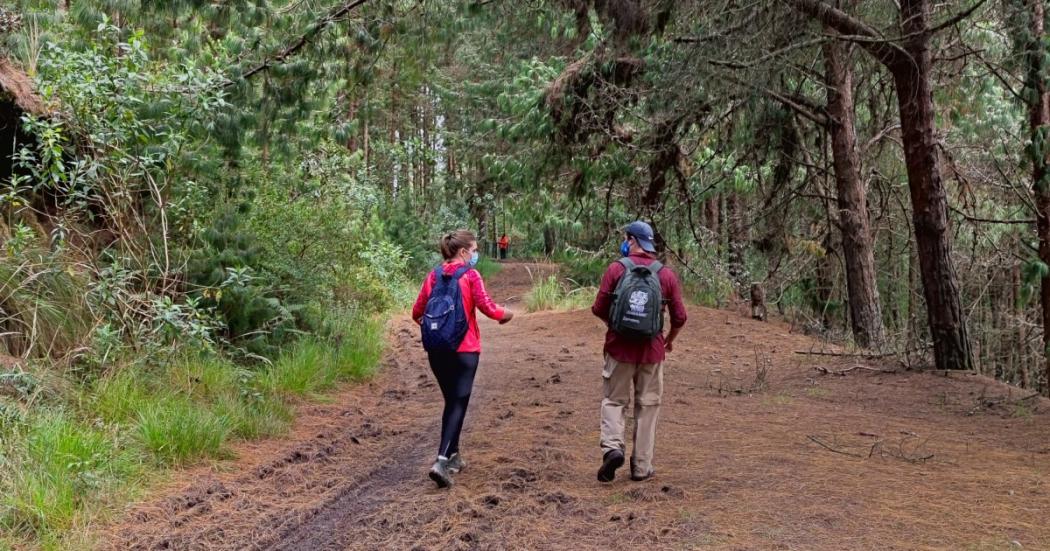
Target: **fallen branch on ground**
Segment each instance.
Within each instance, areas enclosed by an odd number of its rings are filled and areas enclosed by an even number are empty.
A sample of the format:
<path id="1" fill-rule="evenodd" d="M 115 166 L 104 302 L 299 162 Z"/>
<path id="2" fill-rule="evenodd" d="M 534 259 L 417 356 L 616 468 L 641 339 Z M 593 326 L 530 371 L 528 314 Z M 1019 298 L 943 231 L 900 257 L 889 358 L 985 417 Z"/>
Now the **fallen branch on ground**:
<path id="1" fill-rule="evenodd" d="M 855 366 L 840 370 L 835 370 L 820 366 L 815 367 L 814 369 L 826 375 L 831 375 L 844 376 L 849 372 L 855 370 L 862 370 L 883 373 L 898 373 L 898 370 L 877 368 L 861 365 L 853 365 Z"/>
<path id="2" fill-rule="evenodd" d="M 814 436 L 812 435 L 807 435 L 807 438 L 812 441 L 824 448 L 835 453 L 863 459 L 864 456 L 854 453 L 835 448 L 823 442 Z"/>
<path id="3" fill-rule="evenodd" d="M 916 438 L 912 433 L 905 433 L 908 435 L 895 444 L 896 448 L 888 447 L 884 441 L 880 439 L 872 443 L 867 456 L 835 447 L 812 435 L 806 435 L 809 440 L 834 453 L 862 459 L 873 458 L 876 454 L 880 457 L 890 457 L 912 463 L 922 463 L 934 457 L 934 453 L 917 453 L 926 446 L 928 439 L 914 446 L 910 452 L 906 448 L 906 444 Z M 861 435 L 870 435 L 865 433 Z"/>
<path id="4" fill-rule="evenodd" d="M 817 351 L 795 351 L 795 354 L 806 355 L 845 357 L 874 358 L 882 358 L 894 356 L 896 354 L 891 352 L 887 353 L 880 353 L 876 354 L 870 353 L 853 353 L 839 352 Z"/>

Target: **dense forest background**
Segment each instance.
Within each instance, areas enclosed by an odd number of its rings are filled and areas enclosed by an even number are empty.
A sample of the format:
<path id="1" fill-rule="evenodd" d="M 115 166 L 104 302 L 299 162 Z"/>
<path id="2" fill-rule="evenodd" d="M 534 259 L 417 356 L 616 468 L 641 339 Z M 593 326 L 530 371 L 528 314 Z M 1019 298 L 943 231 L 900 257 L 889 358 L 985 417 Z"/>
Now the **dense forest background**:
<path id="1" fill-rule="evenodd" d="M 971 370 L 1048 394 L 1045 326 L 1050 318 L 1050 40 L 1043 0 L 874 1 L 818 0 L 246 1 L 24 0 L 0 6 L 2 39 L 0 161 L 0 426 L 4 455 L 0 522 L 15 537 L 56 538 L 78 522 L 89 490 L 114 487 L 149 463 L 178 463 L 221 453 L 224 439 L 275 433 L 288 424 L 287 397 L 312 393 L 364 373 L 375 363 L 383 313 L 406 303 L 422 273 L 438 261 L 433 243 L 450 228 L 472 227 L 488 252 L 501 234 L 510 234 L 514 256 L 548 257 L 563 265 L 562 287 L 590 287 L 618 248 L 624 222 L 651 219 L 663 254 L 683 277 L 693 301 L 714 306 L 736 306 L 758 284 L 770 311 L 827 340 L 896 356 L 908 365 Z"/>

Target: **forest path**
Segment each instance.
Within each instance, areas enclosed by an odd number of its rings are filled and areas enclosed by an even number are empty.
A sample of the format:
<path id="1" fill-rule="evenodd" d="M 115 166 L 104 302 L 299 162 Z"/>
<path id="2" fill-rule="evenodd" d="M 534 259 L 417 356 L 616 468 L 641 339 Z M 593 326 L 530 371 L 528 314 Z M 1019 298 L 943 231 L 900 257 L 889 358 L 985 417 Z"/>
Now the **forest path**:
<path id="1" fill-rule="evenodd" d="M 602 327 L 587 311 L 521 315 L 508 325 L 482 321 L 484 352 L 462 446 L 468 464 L 450 491 L 437 490 L 425 474 L 436 448 L 441 402 L 414 327 L 406 316 L 393 320 L 384 368 L 374 381 L 347 389 L 326 404 L 304 406 L 290 438 L 239 445 L 238 460 L 190 469 L 149 502 L 137 505 L 104 536 L 113 549 L 616 549 L 646 545 L 653 549 L 800 550 L 887 549 L 1050 549 L 1050 402 L 977 376 L 853 370 L 841 377 L 819 374 L 813 367 L 850 368 L 856 360 L 794 354 L 820 345 L 780 324 L 755 322 L 730 312 L 690 307 L 690 319 L 665 367 L 665 393 L 652 480 L 636 484 L 621 471 L 613 484 L 596 482 Z M 498 302 L 521 297 L 542 265 L 508 264 L 486 283 Z"/>

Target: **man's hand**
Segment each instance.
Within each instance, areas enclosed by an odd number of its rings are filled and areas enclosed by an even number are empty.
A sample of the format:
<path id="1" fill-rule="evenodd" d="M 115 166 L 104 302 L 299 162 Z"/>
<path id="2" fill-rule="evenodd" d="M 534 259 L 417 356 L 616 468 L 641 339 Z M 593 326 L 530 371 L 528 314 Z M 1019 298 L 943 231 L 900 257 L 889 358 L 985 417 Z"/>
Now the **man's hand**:
<path id="1" fill-rule="evenodd" d="M 672 327 L 666 336 L 664 346 L 666 351 L 669 352 L 673 351 L 673 344 L 681 328 L 676 328 Z"/>
<path id="2" fill-rule="evenodd" d="M 499 320 L 499 324 L 505 324 L 512 320 L 514 316 L 513 312 L 509 310 L 504 310 L 504 314 L 501 320 Z"/>

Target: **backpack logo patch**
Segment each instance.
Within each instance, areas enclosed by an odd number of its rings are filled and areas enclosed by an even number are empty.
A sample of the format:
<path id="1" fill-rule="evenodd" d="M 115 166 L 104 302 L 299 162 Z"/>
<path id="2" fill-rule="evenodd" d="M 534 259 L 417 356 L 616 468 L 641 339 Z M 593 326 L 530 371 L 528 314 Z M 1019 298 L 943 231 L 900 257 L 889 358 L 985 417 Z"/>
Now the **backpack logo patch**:
<path id="1" fill-rule="evenodd" d="M 632 312 L 640 314 L 645 312 L 645 307 L 649 299 L 648 293 L 645 291 L 639 290 L 631 293 L 629 300 L 630 308 Z"/>

